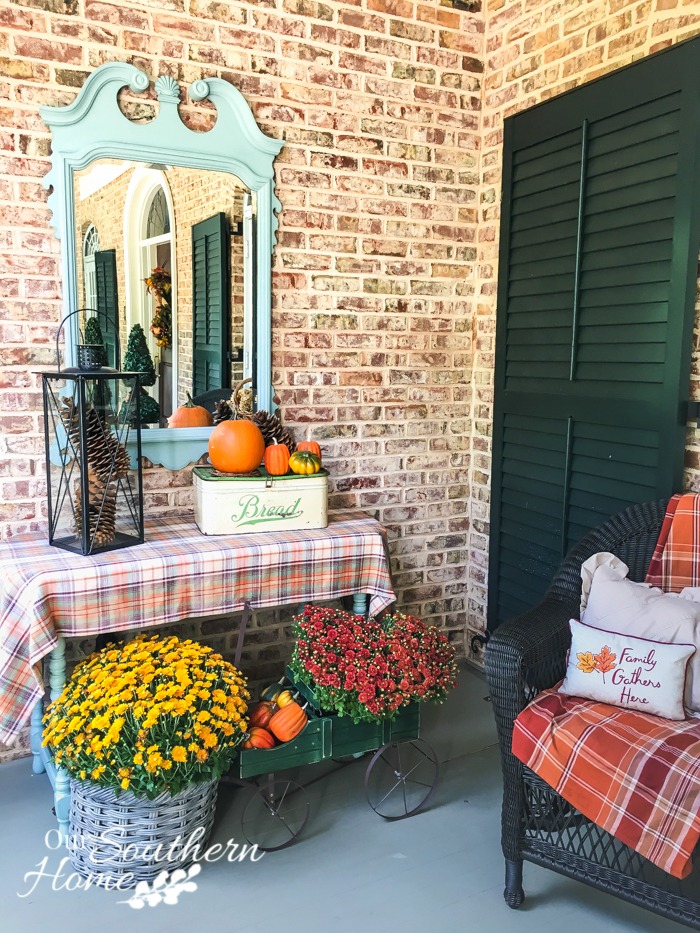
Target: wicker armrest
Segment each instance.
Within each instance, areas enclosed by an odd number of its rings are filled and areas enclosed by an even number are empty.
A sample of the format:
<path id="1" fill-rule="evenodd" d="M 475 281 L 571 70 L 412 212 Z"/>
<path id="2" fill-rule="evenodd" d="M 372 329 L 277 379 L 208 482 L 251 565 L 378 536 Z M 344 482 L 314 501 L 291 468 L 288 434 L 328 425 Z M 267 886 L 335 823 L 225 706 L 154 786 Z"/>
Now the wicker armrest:
<path id="1" fill-rule="evenodd" d="M 507 622 L 494 631 L 488 643 L 485 660 L 487 675 L 495 709 L 508 711 L 514 719 L 536 693 L 555 684 L 564 675 L 566 655 L 570 642 L 569 619 L 578 615 L 578 604 L 574 601 L 563 601 L 550 596 L 526 613 Z"/>
<path id="2" fill-rule="evenodd" d="M 518 834 L 523 810 L 522 765 L 511 752 L 514 720 L 536 693 L 555 684 L 564 674 L 567 649 L 570 643 L 569 619 L 577 613 L 578 604 L 575 598 L 565 600 L 548 595 L 540 604 L 522 615 L 502 625 L 492 634 L 486 649 L 485 664 L 500 745 L 504 782 L 502 817 L 502 847 L 506 859 L 515 860 L 518 856 Z"/>

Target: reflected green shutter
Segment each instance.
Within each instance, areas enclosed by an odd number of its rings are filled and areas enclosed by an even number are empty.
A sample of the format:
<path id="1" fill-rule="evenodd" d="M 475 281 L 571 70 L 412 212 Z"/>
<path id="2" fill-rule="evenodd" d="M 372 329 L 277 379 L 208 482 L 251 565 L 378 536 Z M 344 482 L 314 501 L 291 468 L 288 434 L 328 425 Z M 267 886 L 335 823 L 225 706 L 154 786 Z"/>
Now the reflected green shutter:
<path id="1" fill-rule="evenodd" d="M 98 319 L 103 336 L 107 355 L 107 365 L 113 367 L 119 367 L 120 362 L 117 358 L 117 332 L 119 316 L 116 253 L 114 249 L 95 252 L 96 299 L 97 309 L 100 313 Z"/>
<path id="2" fill-rule="evenodd" d="M 489 627 L 493 627 L 533 605 L 543 595 L 562 557 L 587 531 L 629 504 L 666 496 L 681 488 L 685 440 L 684 401 L 688 393 L 698 249 L 697 151 L 700 122 L 700 42 L 693 40 L 505 121 L 503 203 L 499 281 L 489 584 Z"/>
<path id="3" fill-rule="evenodd" d="M 224 213 L 219 213 L 192 227 L 193 289 L 193 397 L 215 388 L 227 387 L 230 381 L 228 356 L 229 348 L 229 242 L 227 217 Z"/>

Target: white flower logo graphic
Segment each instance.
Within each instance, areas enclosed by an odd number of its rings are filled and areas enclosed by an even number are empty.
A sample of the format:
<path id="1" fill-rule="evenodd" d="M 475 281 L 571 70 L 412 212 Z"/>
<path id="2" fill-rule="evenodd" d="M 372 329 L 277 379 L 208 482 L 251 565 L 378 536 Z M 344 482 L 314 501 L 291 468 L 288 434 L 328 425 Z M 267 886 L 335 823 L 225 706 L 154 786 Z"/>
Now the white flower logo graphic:
<path id="1" fill-rule="evenodd" d="M 146 881 L 142 881 L 137 884 L 133 894 L 128 900 L 118 902 L 127 904 L 134 909 L 141 909 L 146 906 L 154 907 L 162 902 L 168 905 L 174 905 L 178 903 L 179 896 L 184 893 L 191 893 L 197 890 L 197 884 L 192 879 L 201 872 L 201 865 L 194 863 L 188 870 L 178 869 L 172 872 L 164 870 L 154 879 L 152 887 Z"/>

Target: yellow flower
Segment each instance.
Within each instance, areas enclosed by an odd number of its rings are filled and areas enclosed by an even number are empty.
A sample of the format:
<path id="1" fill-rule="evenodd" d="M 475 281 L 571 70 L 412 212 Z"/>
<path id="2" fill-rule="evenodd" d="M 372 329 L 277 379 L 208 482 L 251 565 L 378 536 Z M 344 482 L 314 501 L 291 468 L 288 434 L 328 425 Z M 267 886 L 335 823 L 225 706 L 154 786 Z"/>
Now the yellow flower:
<path id="1" fill-rule="evenodd" d="M 91 773 L 91 778 L 97 781 L 107 768 L 103 765 L 98 765 Z"/>
<path id="2" fill-rule="evenodd" d="M 177 762 L 185 762 L 187 759 L 187 754 L 186 750 L 183 746 L 179 745 L 173 748 L 171 755 L 172 759 Z"/>
<path id="3" fill-rule="evenodd" d="M 207 760 L 208 756 L 208 752 L 204 749 L 197 748 L 196 753 L 195 752 L 197 761 L 201 763 Z"/>
<path id="4" fill-rule="evenodd" d="M 125 778 L 121 780 L 121 785 L 122 789 L 128 789 L 130 785 L 130 782 L 128 778 Z"/>
<path id="5" fill-rule="evenodd" d="M 143 763 L 143 753 L 142 751 L 138 751 L 133 757 L 133 761 L 135 765 L 142 765 Z"/>

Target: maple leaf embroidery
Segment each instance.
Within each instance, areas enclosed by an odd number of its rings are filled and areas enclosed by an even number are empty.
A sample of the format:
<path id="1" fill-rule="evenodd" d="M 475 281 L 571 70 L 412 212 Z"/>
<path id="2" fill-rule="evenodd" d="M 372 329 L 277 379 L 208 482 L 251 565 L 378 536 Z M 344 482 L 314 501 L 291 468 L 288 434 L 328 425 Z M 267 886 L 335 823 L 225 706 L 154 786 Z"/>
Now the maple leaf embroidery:
<path id="1" fill-rule="evenodd" d="M 605 683 L 605 673 L 611 671 L 615 666 L 616 654 L 612 653 L 608 645 L 603 647 L 599 654 L 594 655 L 595 667 L 596 670 L 600 671 L 603 677 L 603 683 Z"/>
<path id="2" fill-rule="evenodd" d="M 592 652 L 589 651 L 584 653 L 584 652 L 577 653 L 577 657 L 579 662 L 577 666 L 579 669 L 586 673 L 591 673 L 596 670 L 596 663 Z"/>

